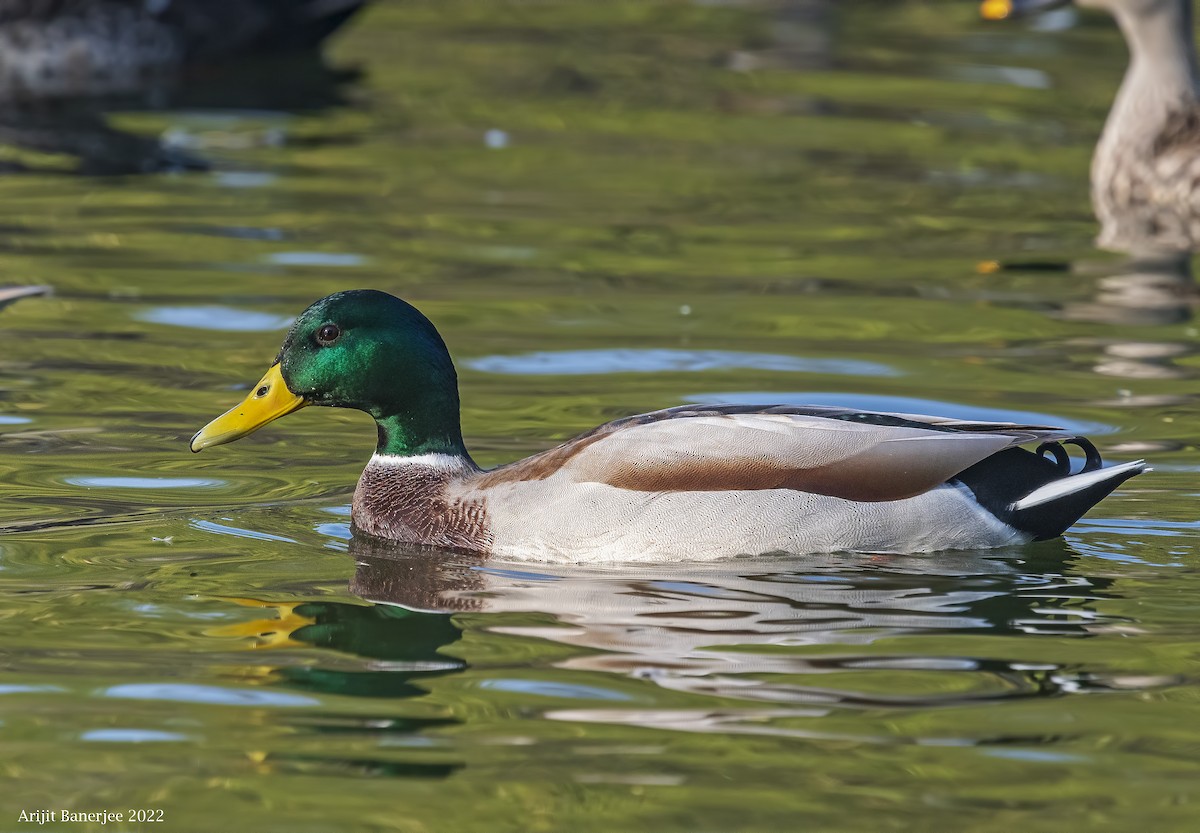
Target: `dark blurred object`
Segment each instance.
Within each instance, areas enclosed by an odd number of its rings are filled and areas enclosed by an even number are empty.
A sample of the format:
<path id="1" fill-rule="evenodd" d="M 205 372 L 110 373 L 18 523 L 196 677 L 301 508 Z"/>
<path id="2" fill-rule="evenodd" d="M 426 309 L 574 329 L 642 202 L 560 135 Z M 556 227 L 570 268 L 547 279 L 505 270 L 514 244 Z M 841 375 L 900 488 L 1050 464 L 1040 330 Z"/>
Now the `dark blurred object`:
<path id="1" fill-rule="evenodd" d="M 113 175 L 206 169 L 209 163 L 191 150 L 113 128 L 107 121 L 110 112 L 185 109 L 310 111 L 344 103 L 343 86 L 359 77 L 357 70 L 334 70 L 325 64 L 316 47 L 364 5 L 363 0 L 57 0 L 0 0 L 0 143 L 38 153 L 67 155 L 78 160 L 74 174 Z M 16 172 L 28 169 L 20 161 L 3 163 L 3 171 Z"/>
<path id="2" fill-rule="evenodd" d="M 0 144 L 18 147 L 28 151 L 67 155 L 78 159 L 77 173 L 92 175 L 111 175 L 182 170 L 202 170 L 209 167 L 204 160 L 185 151 L 165 145 L 156 137 L 148 137 L 117 130 L 108 125 L 103 112 L 84 106 L 57 103 L 53 107 L 33 109 L 16 108 L 0 113 Z M 18 163 L 8 163 L 7 172 L 20 172 L 28 169 Z"/>
<path id="3" fill-rule="evenodd" d="M 1092 204 L 1102 227 L 1096 243 L 1103 248 L 1158 259 L 1193 251 L 1200 247 L 1200 76 L 1193 43 L 1192 0 L 1074 0 L 1079 7 L 1103 9 L 1116 17 L 1132 57 L 1094 153 L 1091 171 Z M 980 13 L 993 20 L 1066 5 L 1069 0 L 985 0 Z"/>
<path id="4" fill-rule="evenodd" d="M 0 0 L 0 99 L 17 100 L 59 98 L 130 93 L 158 84 L 187 68 L 223 62 L 236 57 L 311 50 L 358 11 L 366 0 Z"/>
<path id="5" fill-rule="evenodd" d="M 0 288 L 0 310 L 18 300 L 28 297 L 49 294 L 51 290 L 49 286 L 4 286 Z"/>
<path id="6" fill-rule="evenodd" d="M 749 7 L 761 7 L 767 22 L 767 29 L 762 39 L 730 54 L 725 61 L 729 69 L 742 72 L 766 69 L 808 70 L 829 68 L 832 63 L 833 23 L 832 0 L 750 0 Z"/>

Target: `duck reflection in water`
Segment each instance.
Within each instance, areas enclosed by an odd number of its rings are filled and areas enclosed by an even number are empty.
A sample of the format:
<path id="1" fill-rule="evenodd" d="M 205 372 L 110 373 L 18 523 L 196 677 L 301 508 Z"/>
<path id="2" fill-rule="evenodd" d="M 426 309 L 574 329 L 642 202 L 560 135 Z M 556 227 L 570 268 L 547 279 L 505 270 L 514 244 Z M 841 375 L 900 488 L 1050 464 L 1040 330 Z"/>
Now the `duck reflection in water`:
<path id="1" fill-rule="evenodd" d="M 253 599 L 240 599 L 238 604 L 271 610 L 274 615 L 218 629 L 217 636 L 254 638 L 256 648 L 284 648 L 306 645 L 356 656 L 368 662 L 350 669 L 303 666 L 273 668 L 274 672 L 291 685 L 330 694 L 378 697 L 412 697 L 425 693 L 416 683 L 431 676 L 457 672 L 467 665 L 442 651 L 460 640 L 463 632 L 445 615 L 430 615 L 400 606 L 378 605 L 367 606 L 329 601 L 308 601 L 296 604 L 269 603 Z"/>
<path id="2" fill-rule="evenodd" d="M 1098 272 L 1099 289 L 1093 301 L 1066 305 L 1064 318 L 1130 325 L 1171 324 L 1190 319 L 1198 298 L 1191 271 L 1191 255 L 1200 245 L 1200 78 L 1193 41 L 1192 0 L 1073 0 L 1075 6 L 1105 10 L 1118 22 L 1130 51 L 1130 62 L 1093 154 L 1090 177 L 1092 205 L 1101 227 L 1096 240 L 1098 247 L 1130 255 L 1124 263 L 1079 268 L 1085 272 Z M 1022 16 L 1072 4 L 1072 0 L 984 0 L 982 14 L 993 19 Z"/>
<path id="3" fill-rule="evenodd" d="M 1138 631 L 1136 623 L 1100 611 L 1107 601 L 1119 599 L 1110 579 L 1080 574 L 1074 545 L 1059 540 L 1008 552 L 873 557 L 851 554 L 802 559 L 746 559 L 691 564 L 688 572 L 637 565 L 584 568 L 506 563 L 352 535 L 347 544 L 355 569 L 348 589 L 368 604 L 322 600 L 275 606 L 278 616 L 223 629 L 225 636 L 254 636 L 260 647 L 312 646 L 330 652 L 313 664 L 272 663 L 271 678 L 308 691 L 374 701 L 363 721 L 334 713 L 289 717 L 304 731 L 375 734 L 414 742 L 461 720 L 437 691 L 452 676 L 451 689 L 491 690 L 513 681 L 541 707 L 538 718 L 633 725 L 682 731 L 832 737 L 827 722 L 796 725 L 790 718 L 851 718 L 844 738 L 869 743 L 907 742 L 905 737 L 856 724 L 857 714 L 1020 702 L 1077 693 L 1148 688 L 1170 681 L 1116 674 L 1063 659 L 1063 640 Z M 1045 639 L 1048 650 L 1013 649 L 1015 656 L 946 654 L 943 636 L 983 635 L 993 647 L 1027 639 Z M 437 772 L 391 761 L 348 763 L 398 777 L 443 777 L 461 763 L 437 764 Z M 974 745 L 1039 742 L 1047 739 L 993 733 L 947 739 Z M 598 684 L 596 672 L 625 679 L 625 684 Z M 546 652 L 521 642 L 542 641 L 561 647 Z M 295 765 L 328 766 L 332 761 L 312 759 Z M 409 701 L 398 713 L 395 700 Z"/>
<path id="4" fill-rule="evenodd" d="M 208 162 L 188 149 L 112 127 L 107 121 L 110 112 L 207 109 L 314 110 L 344 102 L 340 88 L 357 73 L 328 69 L 317 52 L 321 43 L 356 13 L 366 0 L 163 0 L 0 0 L 0 144 L 35 153 L 63 154 L 78 159 L 76 173 L 106 175 L 207 168 Z M 23 172 L 33 164 L 21 161 L 0 163 L 0 170 Z"/>
<path id="5" fill-rule="evenodd" d="M 992 658 L 882 653 L 865 647 L 895 637 L 975 632 L 998 635 L 1089 636 L 1092 632 L 1122 625 L 1098 615 L 1092 606 L 1109 591 L 1110 580 L 1068 575 L 1074 552 L 1063 542 L 1046 543 L 1032 556 L 955 553 L 919 557 L 843 555 L 793 562 L 759 559 L 694 564 L 688 572 L 633 566 L 594 568 L 500 564 L 463 555 L 407 548 L 357 535 L 348 544 L 357 566 L 349 590 L 372 604 L 452 617 L 466 632 L 461 648 L 469 656 L 472 630 L 548 640 L 581 649 L 555 666 L 562 671 L 619 673 L 673 691 L 761 704 L 739 716 L 672 712 L 647 721 L 696 731 L 774 716 L 819 716 L 835 709 L 922 708 L 1042 696 L 1119 686 L 1069 667 L 1051 664 L 1035 667 Z M 967 674 L 990 681 L 979 686 L 940 685 L 935 693 L 902 694 L 807 684 L 808 676 L 890 670 Z M 638 722 L 642 710 L 605 709 L 606 720 Z M 530 614 L 551 622 L 530 624 Z M 768 715 L 761 712 L 762 703 L 774 704 Z"/>
<path id="6" fill-rule="evenodd" d="M 264 664 L 255 667 L 273 682 L 319 694 L 387 701 L 406 700 L 426 696 L 430 680 L 465 670 L 468 664 L 443 652 L 463 638 L 461 630 L 448 615 L 423 613 L 391 605 L 367 605 L 321 600 L 292 603 L 273 603 L 249 598 L 231 600 L 241 605 L 272 612 L 268 616 L 213 630 L 212 636 L 253 639 L 257 649 L 283 649 L 311 646 L 358 658 L 361 662 L 332 662 L 321 664 Z M 335 773 L 398 778 L 437 779 L 448 777 L 463 766 L 461 762 L 411 759 L 406 755 L 370 755 L 306 754 L 285 749 L 264 756 L 257 762 L 262 770 L 280 769 L 308 774 Z M 402 713 L 382 706 L 367 713 L 314 712 L 286 718 L 293 727 L 312 733 L 340 737 L 368 735 L 387 740 L 402 750 L 406 742 L 432 731 L 461 722 L 450 716 L 424 716 Z"/>

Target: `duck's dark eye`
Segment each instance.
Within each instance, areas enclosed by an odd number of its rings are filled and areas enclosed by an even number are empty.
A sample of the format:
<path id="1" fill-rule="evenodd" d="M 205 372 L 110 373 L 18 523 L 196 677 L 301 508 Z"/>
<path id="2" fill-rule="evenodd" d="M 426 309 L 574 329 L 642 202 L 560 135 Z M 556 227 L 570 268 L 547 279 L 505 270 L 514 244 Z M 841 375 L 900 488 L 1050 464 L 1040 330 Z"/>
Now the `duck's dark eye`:
<path id="1" fill-rule="evenodd" d="M 336 324 L 325 324 L 317 331 L 316 338 L 317 343 L 322 346 L 329 346 L 335 342 L 341 335 L 341 330 Z"/>

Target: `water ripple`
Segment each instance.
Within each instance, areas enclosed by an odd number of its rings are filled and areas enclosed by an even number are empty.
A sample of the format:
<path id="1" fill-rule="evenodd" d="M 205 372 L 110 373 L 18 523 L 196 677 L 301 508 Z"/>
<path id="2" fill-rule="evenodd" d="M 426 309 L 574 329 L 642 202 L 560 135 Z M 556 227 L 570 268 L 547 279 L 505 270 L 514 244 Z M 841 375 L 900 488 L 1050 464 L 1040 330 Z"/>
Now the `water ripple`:
<path id="1" fill-rule="evenodd" d="M 366 261 L 361 255 L 350 253 L 337 253 L 298 251 L 272 253 L 266 258 L 267 262 L 277 265 L 294 266 L 349 267 L 363 265 Z"/>
<path id="2" fill-rule="evenodd" d="M 174 683 L 136 683 L 111 686 L 98 692 L 100 696 L 119 699 L 158 700 L 177 702 L 227 705 L 292 707 L 317 705 L 320 701 L 303 695 L 257 689 L 234 689 L 205 685 Z"/>
<path id="3" fill-rule="evenodd" d="M 289 543 L 296 543 L 294 539 L 263 532 L 201 520 L 193 520 L 190 525 L 198 530 L 236 537 L 265 541 L 271 541 Z"/>
<path id="4" fill-rule="evenodd" d="M 139 312 L 135 315 L 135 319 L 146 322 L 186 328 L 218 331 L 257 332 L 277 331 L 289 327 L 293 318 L 273 314 L 217 305 L 197 306 L 165 306 Z"/>
<path id="5" fill-rule="evenodd" d="M 634 699 L 628 695 L 609 689 L 557 681 L 518 679 L 493 679 L 482 681 L 478 686 L 483 689 L 529 694 L 545 697 L 590 700 L 627 701 Z"/>
<path id="6" fill-rule="evenodd" d="M 126 728 L 91 729 L 79 735 L 81 740 L 91 742 L 137 743 L 182 741 L 191 739 L 186 735 L 177 733 L 154 730 Z"/>
<path id="7" fill-rule="evenodd" d="M 774 354 L 712 350 L 652 349 L 614 348 L 606 349 L 537 352 L 515 355 L 495 355 L 465 360 L 464 365 L 480 372 L 511 375 L 587 375 L 617 373 L 698 372 L 735 369 L 749 369 L 820 374 L 860 376 L 900 376 L 897 370 L 880 363 L 848 359 L 808 358 Z"/>
<path id="8" fill-rule="evenodd" d="M 67 484 L 93 488 L 152 489 L 218 488 L 227 485 L 225 481 L 215 479 L 156 477 L 69 477 L 64 479 Z"/>

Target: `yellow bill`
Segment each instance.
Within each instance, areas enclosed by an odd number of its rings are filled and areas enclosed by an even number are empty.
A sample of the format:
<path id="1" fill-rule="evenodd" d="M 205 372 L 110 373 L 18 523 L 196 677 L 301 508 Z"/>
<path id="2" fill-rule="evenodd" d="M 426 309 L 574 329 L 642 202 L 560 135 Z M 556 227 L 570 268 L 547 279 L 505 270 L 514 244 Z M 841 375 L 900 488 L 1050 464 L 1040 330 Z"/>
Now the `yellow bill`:
<path id="1" fill-rule="evenodd" d="M 243 401 L 205 426 L 191 439 L 190 447 L 193 452 L 198 452 L 205 448 L 231 442 L 250 434 L 267 424 L 308 404 L 306 400 L 288 390 L 281 374 L 279 364 L 274 364 Z"/>

